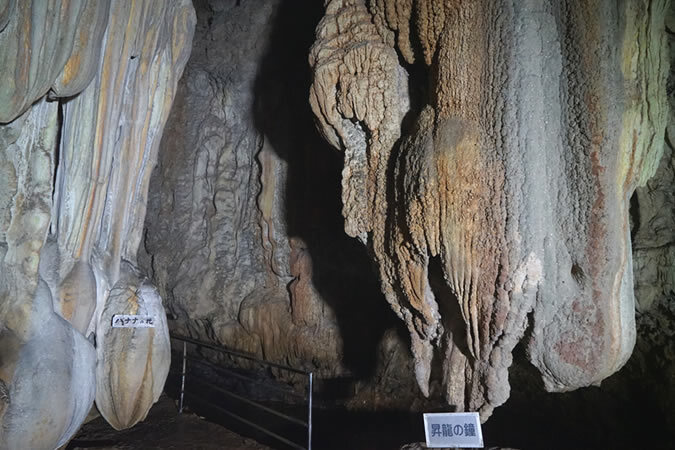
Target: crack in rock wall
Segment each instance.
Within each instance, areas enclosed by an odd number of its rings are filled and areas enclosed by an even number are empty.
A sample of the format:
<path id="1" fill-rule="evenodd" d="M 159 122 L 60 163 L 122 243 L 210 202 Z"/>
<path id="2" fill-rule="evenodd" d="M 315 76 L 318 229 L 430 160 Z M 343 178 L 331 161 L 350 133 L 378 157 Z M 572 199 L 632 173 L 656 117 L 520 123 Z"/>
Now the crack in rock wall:
<path id="1" fill-rule="evenodd" d="M 509 397 L 508 371 L 514 347 L 522 338 L 527 342 L 529 360 L 537 367 L 548 391 L 564 391 L 595 384 L 617 371 L 630 356 L 635 340 L 632 256 L 628 212 L 631 193 L 652 176 L 661 158 L 667 113 L 665 89 L 668 61 L 664 20 L 669 2 L 563 2 L 547 5 L 537 2 L 327 0 L 309 60 L 315 74 L 309 97 L 321 131 L 331 144 L 344 152 L 343 197 L 346 233 L 366 243 L 379 269 L 384 295 L 410 331 L 417 381 L 426 395 L 434 365 L 441 365 L 447 401 L 459 409 L 480 411 L 484 420 Z M 400 132 L 406 112 L 405 67 L 410 63 L 425 64 L 430 92 L 408 133 Z"/>
<path id="2" fill-rule="evenodd" d="M 189 1 L 92 2 L 32 1 L 0 1 L 0 391 L 0 441 L 3 449 L 56 448 L 71 439 L 92 407 L 95 391 L 97 408 L 115 428 L 126 428 L 143 419 L 161 392 L 169 365 L 168 327 L 158 294 L 133 267 L 142 233 L 149 178 L 177 82 L 188 57 L 194 25 L 194 11 Z M 112 314 L 151 314 L 156 317 L 156 328 L 110 330 Z"/>

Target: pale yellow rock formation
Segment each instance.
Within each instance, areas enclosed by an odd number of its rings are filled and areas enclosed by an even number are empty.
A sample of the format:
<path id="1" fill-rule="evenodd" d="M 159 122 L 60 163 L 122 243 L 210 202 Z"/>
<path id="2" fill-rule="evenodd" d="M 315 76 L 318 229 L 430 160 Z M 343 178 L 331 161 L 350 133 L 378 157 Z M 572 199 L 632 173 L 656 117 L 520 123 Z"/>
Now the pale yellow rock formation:
<path id="1" fill-rule="evenodd" d="M 0 448 L 52 448 L 62 445 L 76 432 L 92 405 L 95 386 L 99 384 L 102 411 L 117 401 L 116 426 L 129 426 L 143 418 L 161 390 L 169 367 L 167 327 L 159 296 L 150 297 L 158 322 L 153 332 L 164 338 L 147 341 L 137 348 L 124 340 L 139 341 L 135 334 L 122 333 L 96 348 L 112 369 L 95 377 L 96 351 L 87 337 L 98 329 L 103 311 L 112 311 L 107 299 L 112 287 L 120 288 L 119 273 L 123 259 L 133 263 L 142 231 L 148 182 L 177 82 L 188 57 L 195 20 L 194 11 L 189 0 L 163 1 L 65 2 L 55 1 L 0 2 L 0 124 L 0 196 L 0 340 L 8 345 L 0 345 L 0 377 L 5 394 L 0 400 Z M 108 383 L 116 375 L 111 359 L 118 357 L 149 362 L 127 376 L 128 385 Z M 151 395 L 136 386 L 137 382 L 150 387 Z M 29 382 L 25 373 L 38 373 Z"/>
<path id="2" fill-rule="evenodd" d="M 363 3 L 356 1 L 328 2 L 326 14 L 317 27 L 317 42 L 310 51 L 310 63 L 314 69 L 315 82 L 310 90 L 310 103 L 320 123 L 320 129 L 331 145 L 344 150 L 346 163 L 342 181 L 343 213 L 346 221 L 345 230 L 351 236 L 360 238 L 365 242 L 366 234 L 373 230 L 374 224 L 383 221 L 386 186 L 386 167 L 391 149 L 400 135 L 400 122 L 408 108 L 407 83 L 405 72 L 399 64 L 394 49 L 385 44 L 371 21 L 371 16 Z"/>

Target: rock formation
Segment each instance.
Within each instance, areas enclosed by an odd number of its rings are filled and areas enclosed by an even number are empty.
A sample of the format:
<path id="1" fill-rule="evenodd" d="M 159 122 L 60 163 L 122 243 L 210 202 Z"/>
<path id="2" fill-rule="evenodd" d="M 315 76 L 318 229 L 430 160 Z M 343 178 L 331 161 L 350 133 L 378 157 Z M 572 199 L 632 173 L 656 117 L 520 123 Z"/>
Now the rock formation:
<path id="1" fill-rule="evenodd" d="M 479 410 L 485 419 L 509 397 L 508 370 L 515 344 L 526 338 L 530 362 L 539 369 L 547 390 L 562 391 L 595 384 L 618 370 L 630 356 L 635 340 L 635 324 L 630 231 L 628 213 L 631 193 L 652 176 L 661 158 L 667 111 L 665 90 L 668 62 L 664 23 L 668 2 L 562 2 L 545 6 L 537 2 L 328 0 L 309 59 L 315 75 L 309 98 L 323 134 L 332 145 L 344 152 L 345 164 L 342 181 L 346 233 L 366 243 L 379 268 L 382 288 L 391 306 L 410 331 L 417 381 L 426 394 L 434 364 L 441 365 L 447 401 L 460 409 Z M 404 65 L 424 65 L 430 87 L 419 108 L 408 110 Z M 413 125 L 403 129 L 407 113 L 413 116 Z"/>
<path id="2" fill-rule="evenodd" d="M 654 177 L 643 186 L 637 188 L 631 200 L 632 235 L 637 324 L 638 335 L 634 355 L 635 361 L 627 367 L 631 382 L 644 383 L 645 374 L 653 374 L 654 381 L 646 384 L 650 387 L 650 394 L 664 411 L 671 411 L 672 400 L 675 396 L 675 347 L 675 159 L 675 100 L 675 9 L 672 3 L 666 22 L 668 32 L 671 65 L 667 88 L 671 114 L 667 126 L 663 156 Z M 675 430 L 675 414 L 664 414 L 667 428 Z"/>
<path id="3" fill-rule="evenodd" d="M 103 416 L 116 430 L 127 428 L 144 419 L 151 405 L 157 401 L 162 392 L 169 368 L 170 354 L 170 344 L 166 318 L 161 299 L 155 287 L 129 263 L 125 261 L 122 265 L 118 280 L 112 288 L 101 312 L 96 326 L 97 358 L 97 378 L 96 405 Z M 143 328 L 112 328 L 114 314 L 144 315 L 156 318 L 155 327 Z"/>
<path id="4" fill-rule="evenodd" d="M 133 266 L 141 236 L 149 177 L 176 86 L 188 56 L 194 25 L 194 11 L 189 1 L 21 1 L 0 1 L 0 342 L 0 441 L 2 448 L 56 448 L 66 443 L 79 427 L 93 404 L 95 390 L 99 410 L 116 426 L 129 426 L 143 418 L 161 391 L 168 368 L 168 331 L 158 295 L 132 269 L 119 269 L 123 263 Z M 107 332 L 111 314 L 133 311 L 133 302 L 158 317 L 155 329 L 122 330 L 117 334 Z M 123 296 L 128 289 L 138 294 Z M 88 337 L 97 334 L 95 344 Z"/>
<path id="5" fill-rule="evenodd" d="M 195 1 L 198 21 L 192 51 L 168 121 L 156 169 L 151 180 L 145 238 L 139 260 L 157 286 L 173 321 L 169 322 L 176 332 L 256 354 L 267 359 L 305 366 L 324 378 L 368 376 L 378 365 L 378 342 L 392 322 L 362 249 L 342 232 L 338 194 L 339 164 L 311 126 L 313 117 L 305 96 L 311 75 L 305 59 L 322 6 L 311 0 L 303 3 L 301 15 L 293 3 L 270 1 L 260 3 L 229 1 Z M 386 346 L 399 340 L 396 333 L 388 333 Z M 395 373 L 407 373 L 405 362 Z"/>
<path id="6" fill-rule="evenodd" d="M 327 2 L 323 10 L 312 2 L 303 3 L 303 15 L 279 2 L 264 3 L 195 1 L 198 23 L 191 57 L 177 92 L 150 189 L 145 237 L 138 261 L 156 283 L 177 332 L 318 371 L 319 379 L 353 378 L 352 404 L 374 409 L 393 398 L 406 398 L 396 406 L 414 408 L 417 391 L 410 388 L 408 370 L 416 375 L 422 390 L 459 408 L 481 410 L 484 418 L 509 396 L 508 372 L 514 347 L 521 342 L 549 390 L 564 391 L 598 383 L 625 363 L 635 340 L 629 213 L 631 193 L 653 174 L 661 157 L 666 114 L 665 79 L 668 67 L 663 21 L 666 2 L 652 2 L 649 9 L 636 2 L 566 4 L 539 9 L 539 3 L 384 1 Z M 638 303 L 644 288 L 667 310 L 668 285 L 660 281 L 673 265 L 665 257 L 663 270 L 635 255 Z M 378 305 L 386 300 L 374 291 L 366 250 L 376 265 L 383 293 L 411 336 L 414 361 L 410 360 L 389 314 Z M 306 88 L 311 85 L 309 100 L 324 140 L 343 151 L 331 153 L 315 138 L 307 111 Z M 306 26 L 315 26 L 323 14 L 310 52 Z M 335 220 L 354 238 L 352 244 L 338 235 Z M 304 73 L 308 52 L 313 77 Z"/>
<path id="7" fill-rule="evenodd" d="M 94 403 L 103 416 L 118 430 L 142 421 L 163 388 L 170 360 L 168 329 L 316 371 L 319 389 L 346 380 L 345 400 L 370 409 L 396 404 L 409 410 L 426 404 L 417 394 L 439 397 L 458 409 L 480 411 L 484 420 L 510 396 L 509 373 L 519 343 L 547 391 L 566 391 L 597 384 L 624 366 L 635 345 L 639 351 L 627 368 L 632 381 L 656 366 L 672 400 L 675 267 L 673 125 L 667 127 L 668 33 L 672 41 L 673 15 L 667 0 L 549 2 L 473 0 L 333 0 L 304 2 L 211 0 L 113 0 L 0 0 L 0 448 L 56 448 L 71 439 Z M 152 315 L 154 328 L 113 328 L 115 314 Z"/>

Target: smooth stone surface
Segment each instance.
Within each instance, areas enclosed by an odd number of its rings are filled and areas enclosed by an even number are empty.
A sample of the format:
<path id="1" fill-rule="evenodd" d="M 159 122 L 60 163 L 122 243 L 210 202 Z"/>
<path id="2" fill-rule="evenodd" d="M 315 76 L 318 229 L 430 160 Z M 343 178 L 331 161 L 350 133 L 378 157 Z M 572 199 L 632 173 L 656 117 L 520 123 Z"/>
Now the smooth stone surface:
<path id="1" fill-rule="evenodd" d="M 171 349 L 167 322 L 161 299 L 156 289 L 133 267 L 125 262 L 118 282 L 112 288 L 100 315 L 96 329 L 97 354 L 96 375 L 96 406 L 100 413 L 115 429 L 119 430 L 131 427 L 145 418 L 152 405 L 160 398 L 168 372 L 171 360 Z M 117 314 L 151 316 L 154 320 L 154 327 L 144 328 L 113 328 L 113 316 Z"/>
<path id="2" fill-rule="evenodd" d="M 86 417 L 93 404 L 96 386 L 95 379 L 96 353 L 93 345 L 63 319 L 53 312 L 49 290 L 42 281 L 38 288 L 32 310 L 33 327 L 25 343 L 19 344 L 13 379 L 8 390 L 8 404 L 2 418 L 2 433 L 0 439 L 3 449 L 13 450 L 57 448 L 66 443 L 75 434 Z M 8 342 L 5 331 L 0 334 L 3 346 Z"/>

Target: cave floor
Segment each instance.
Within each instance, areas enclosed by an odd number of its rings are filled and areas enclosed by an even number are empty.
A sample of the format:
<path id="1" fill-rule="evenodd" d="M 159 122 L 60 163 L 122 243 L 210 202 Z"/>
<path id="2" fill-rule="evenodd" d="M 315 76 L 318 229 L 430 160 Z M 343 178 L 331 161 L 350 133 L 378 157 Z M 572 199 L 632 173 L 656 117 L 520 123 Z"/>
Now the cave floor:
<path id="1" fill-rule="evenodd" d="M 219 425 L 207 421 L 192 413 L 188 412 L 178 415 L 174 400 L 163 394 L 159 401 L 151 408 L 146 420 L 127 430 L 118 431 L 114 429 L 101 417 L 96 418 L 83 426 L 66 448 L 68 450 L 91 449 L 201 449 L 266 450 L 270 448 L 251 439 L 245 438 Z"/>

